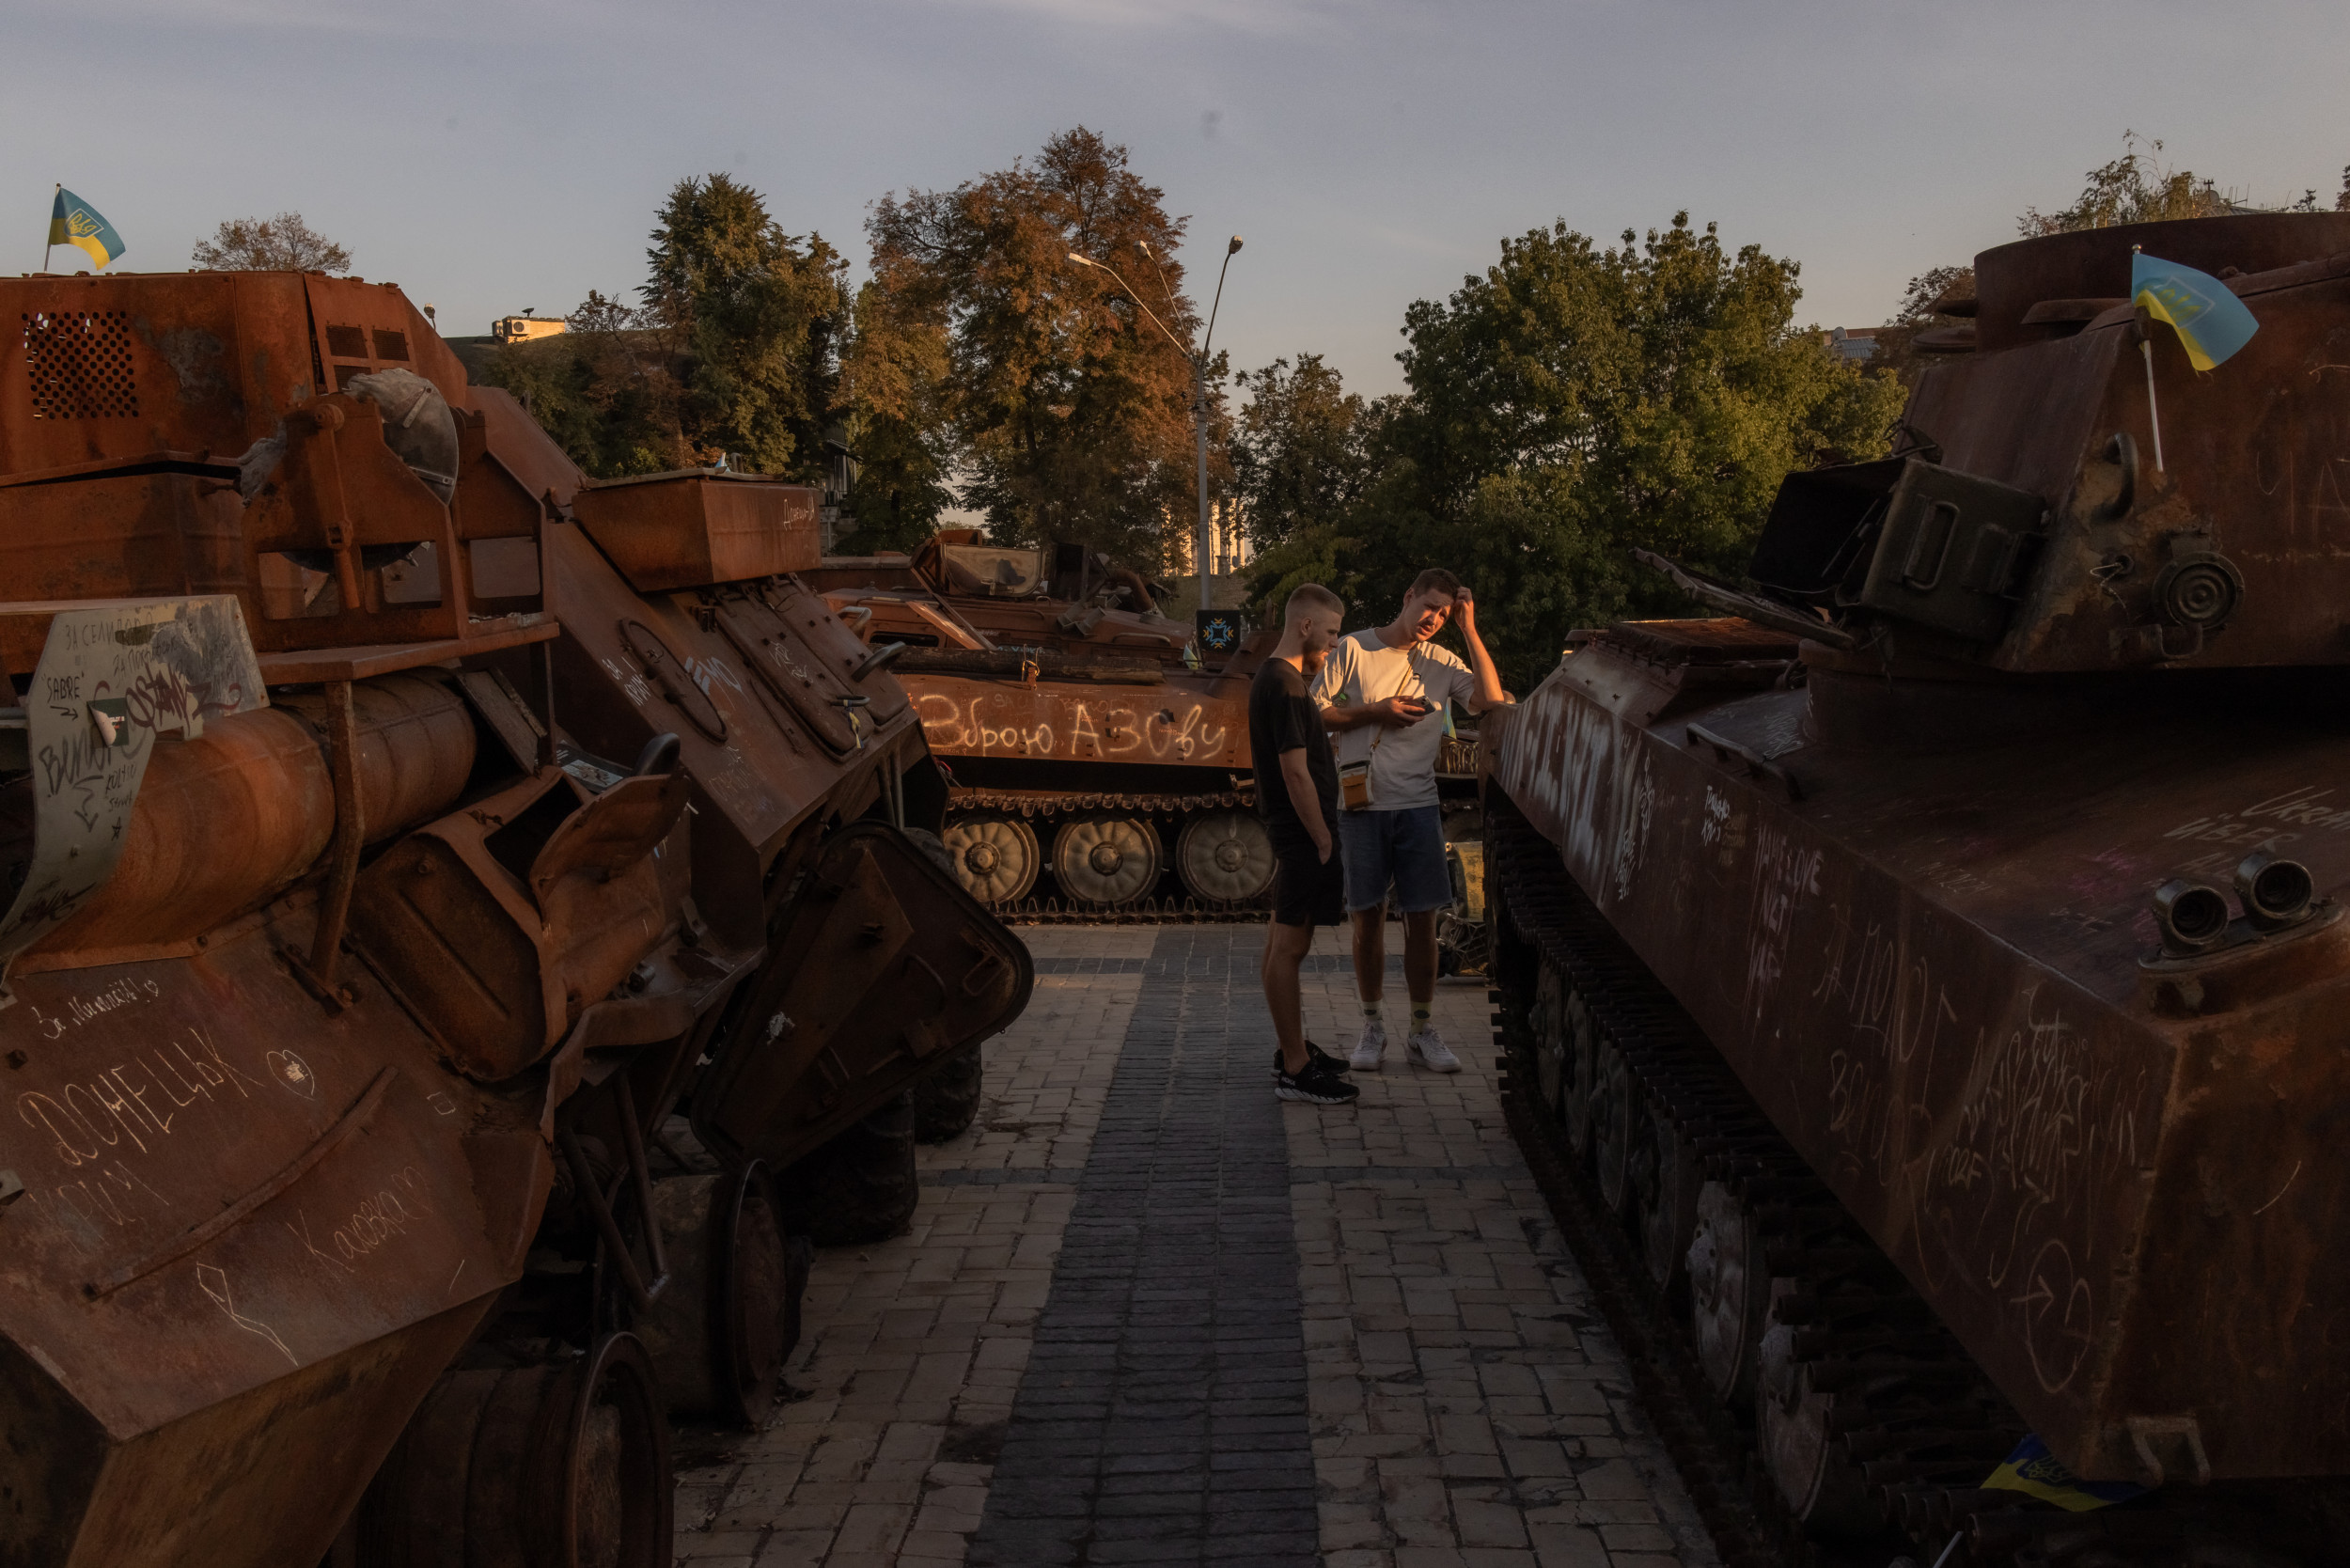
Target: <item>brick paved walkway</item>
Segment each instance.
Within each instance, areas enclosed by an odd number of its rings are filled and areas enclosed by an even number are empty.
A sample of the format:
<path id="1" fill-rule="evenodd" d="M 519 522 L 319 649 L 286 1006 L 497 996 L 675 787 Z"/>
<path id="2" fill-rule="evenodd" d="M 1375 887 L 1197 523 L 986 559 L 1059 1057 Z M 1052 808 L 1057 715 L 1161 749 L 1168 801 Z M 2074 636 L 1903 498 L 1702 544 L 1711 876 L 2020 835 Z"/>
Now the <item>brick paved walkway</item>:
<path id="1" fill-rule="evenodd" d="M 1467 1067 L 1449 1078 L 1409 1070 L 1397 1044 L 1350 1111 L 1278 1104 L 1266 1079 L 1271 1040 L 1254 979 L 1261 933 L 1246 927 L 1025 929 L 1039 964 L 1036 999 L 1013 1031 L 988 1045 L 985 1106 L 971 1133 L 923 1153 L 925 1196 L 909 1235 L 819 1255 L 790 1382 L 803 1394 L 761 1435 L 681 1434 L 678 1559 L 700 1568 L 1217 1560 L 1356 1568 L 1713 1568 L 1694 1514 L 1628 1400 L 1628 1381 L 1501 1123 L 1481 982 L 1441 984 L 1437 1020 Z M 1308 1033 L 1334 1050 L 1350 1043 L 1358 1014 L 1337 933 L 1325 933 L 1306 976 Z M 1403 985 L 1390 974 L 1388 1012 L 1398 1032 Z"/>

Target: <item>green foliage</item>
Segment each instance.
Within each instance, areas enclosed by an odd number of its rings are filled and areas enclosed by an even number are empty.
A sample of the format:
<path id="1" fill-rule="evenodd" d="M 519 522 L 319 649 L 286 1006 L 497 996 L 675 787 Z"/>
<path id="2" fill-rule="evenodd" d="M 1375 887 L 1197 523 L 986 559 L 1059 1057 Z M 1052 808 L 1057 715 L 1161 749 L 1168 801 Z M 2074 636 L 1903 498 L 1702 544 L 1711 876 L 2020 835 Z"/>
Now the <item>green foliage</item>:
<path id="1" fill-rule="evenodd" d="M 1130 172 L 1126 151 L 1082 127 L 1052 137 L 1038 158 L 950 189 L 884 198 L 869 220 L 874 274 L 847 365 L 846 398 L 865 434 L 862 480 L 901 497 L 891 528 L 932 506 L 948 471 L 964 474 L 961 502 L 985 514 L 992 537 L 1008 541 L 1076 540 L 1149 570 L 1161 566 L 1173 541 L 1188 536 L 1193 507 L 1190 342 L 1198 325 L 1175 257 L 1184 226 L 1164 212 L 1161 192 Z M 1108 273 L 1071 261 L 1073 252 L 1112 265 L 1141 293 L 1142 305 Z"/>
<path id="2" fill-rule="evenodd" d="M 1340 523 L 1314 525 L 1261 562 L 1259 583 L 1269 588 L 1311 566 L 1326 566 L 1354 586 L 1352 625 L 1384 621 L 1420 568 L 1446 565 L 1471 586 L 1485 607 L 1480 627 L 1512 687 L 1524 690 L 1554 666 L 1568 631 L 1630 616 L 1687 613 L 1671 585 L 1628 559 L 1642 545 L 1712 572 L 1738 577 L 1780 479 L 1794 466 L 1880 453 L 1902 400 L 1897 383 L 1866 375 L 1830 352 L 1822 335 L 1794 327 L 1797 266 L 1751 247 L 1726 252 L 1711 226 L 1699 233 L 1682 213 L 1665 229 L 1606 250 L 1561 224 L 1504 242 L 1500 261 L 1443 302 L 1419 301 L 1406 312 L 1408 396 L 1383 409 L 1364 434 L 1375 473 Z"/>
<path id="3" fill-rule="evenodd" d="M 956 500 L 948 478 L 955 452 L 946 399 L 949 362 L 948 331 L 938 312 L 917 295 L 868 283 L 856 296 L 854 343 L 845 358 L 839 400 L 848 412 L 851 447 L 861 468 L 847 503 L 853 525 L 840 543 L 846 554 L 911 551 L 938 527 L 939 515 Z"/>
<path id="4" fill-rule="evenodd" d="M 1261 552 L 1317 525 L 1336 520 L 1359 497 L 1371 474 L 1371 455 L 1367 442 L 1374 416 L 1360 396 L 1344 392 L 1340 374 L 1317 353 L 1300 353 L 1293 367 L 1286 357 L 1235 378 L 1250 397 L 1235 419 L 1230 453 L 1244 527 Z"/>
<path id="5" fill-rule="evenodd" d="M 348 249 L 309 228 L 298 212 L 282 212 L 272 217 L 224 220 L 210 240 L 199 240 L 193 249 L 192 261 L 196 268 L 226 271 L 318 271 L 337 274 L 349 273 L 352 262 Z"/>
<path id="6" fill-rule="evenodd" d="M 507 344 L 494 353 L 483 378 L 513 394 L 586 472 L 601 478 L 658 472 L 709 461 L 682 435 L 676 353 L 669 346 L 671 334 L 639 326 L 637 315 L 620 303 L 591 290 L 588 299 L 566 320 L 570 330 L 561 336 Z"/>
<path id="7" fill-rule="evenodd" d="M 562 336 L 504 346 L 492 356 L 483 379 L 511 391 L 588 474 L 609 478 L 732 461 L 742 468 L 815 481 L 822 479 L 821 432 L 836 395 L 839 336 L 849 321 L 842 260 L 820 236 L 793 239 L 769 217 L 759 194 L 721 174 L 678 183 L 658 216 L 641 309 L 591 290 Z"/>
<path id="8" fill-rule="evenodd" d="M 681 419 L 689 442 L 732 454 L 754 472 L 813 476 L 821 460 L 821 432 L 837 388 L 837 339 L 850 313 L 841 257 L 817 233 L 796 240 L 770 217 L 759 193 L 719 173 L 678 183 L 659 214 L 650 252 L 650 279 L 640 290 L 651 322 L 675 334 L 683 363 Z"/>
<path id="9" fill-rule="evenodd" d="M 2124 131 L 2124 155 L 2087 174 L 2085 187 L 2073 204 L 2049 214 L 2029 207 L 2018 221 L 2018 232 L 2029 237 L 2138 223 L 2218 216 L 2248 210 L 2209 180 L 2187 170 L 2164 168 L 2158 160 L 2165 144 L 2158 139 L 2141 144 L 2134 132 Z"/>

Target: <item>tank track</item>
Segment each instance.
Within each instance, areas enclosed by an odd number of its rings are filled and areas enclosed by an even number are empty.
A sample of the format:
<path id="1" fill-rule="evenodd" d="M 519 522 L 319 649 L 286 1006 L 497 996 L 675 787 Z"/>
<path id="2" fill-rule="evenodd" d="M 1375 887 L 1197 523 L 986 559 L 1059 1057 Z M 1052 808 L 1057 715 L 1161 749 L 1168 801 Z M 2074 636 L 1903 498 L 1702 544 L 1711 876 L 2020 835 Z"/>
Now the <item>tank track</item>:
<path id="1" fill-rule="evenodd" d="M 950 810 L 993 810 L 1048 820 L 1069 813 L 1112 810 L 1139 815 L 1175 814 L 1225 808 L 1253 808 L 1254 792 L 1236 790 L 1194 793 L 1078 792 L 987 790 L 958 786 L 949 791 Z"/>
<path id="2" fill-rule="evenodd" d="M 1543 1103 L 1533 1005 L 1539 965 L 1551 966 L 1589 1009 L 1598 1038 L 1619 1052 L 1648 1135 L 1667 1130 L 1704 1181 L 1724 1183 L 1759 1222 L 1774 1291 L 1788 1284 L 1773 1313 L 1793 1330 L 1787 1352 L 1810 1388 L 1831 1396 L 1825 1425 L 1833 1453 L 1889 1530 L 1908 1535 L 1926 1568 L 1960 1539 L 1950 1568 L 2013 1564 L 2014 1568 L 2220 1568 L 2220 1564 L 2292 1568 L 2343 1560 L 2322 1546 L 2323 1521 L 2283 1524 L 2285 1557 L 2253 1544 L 2292 1511 L 2277 1488 L 2217 1487 L 2076 1514 L 1979 1485 L 2022 1436 L 2026 1426 L 1894 1267 L 1770 1123 L 1703 1034 L 1565 872 L 1557 851 L 1496 793 L 1485 816 L 1489 870 L 1502 908 L 1494 915 L 1496 1027 L 1507 1121 L 1627 1359 L 1650 1420 L 1673 1459 L 1727 1568 L 1825 1568 L 1884 1563 L 1890 1543 L 1814 1541 L 1784 1497 L 1760 1445 L 1751 1413 L 1719 1397 L 1695 1352 L 1686 1280 L 1660 1279 L 1633 1218 L 1656 1200 L 1630 1161 L 1610 1201 L 1598 1137 L 1579 1154 L 1566 1123 Z M 1652 1163 L 1648 1187 L 1662 1188 L 1662 1156 Z"/>
<path id="3" fill-rule="evenodd" d="M 1227 903 L 1203 903 L 1191 897 L 1147 900 L 1118 906 L 1073 903 L 1065 906 L 1057 899 L 1027 899 L 1007 906 L 992 906 L 1006 924 L 1185 924 L 1260 923 L 1266 919 L 1272 907 L 1270 898 Z"/>

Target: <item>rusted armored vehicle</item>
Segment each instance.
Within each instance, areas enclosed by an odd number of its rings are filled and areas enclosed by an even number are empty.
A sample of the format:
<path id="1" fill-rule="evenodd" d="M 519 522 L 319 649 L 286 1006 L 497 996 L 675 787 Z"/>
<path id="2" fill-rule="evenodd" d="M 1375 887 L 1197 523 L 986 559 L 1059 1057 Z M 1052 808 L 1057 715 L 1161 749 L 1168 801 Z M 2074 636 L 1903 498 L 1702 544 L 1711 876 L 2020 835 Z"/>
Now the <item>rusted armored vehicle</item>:
<path id="1" fill-rule="evenodd" d="M 988 544 L 976 528 L 941 529 L 909 557 L 827 557 L 805 577 L 845 607 L 868 605 L 897 628 L 896 638 L 917 648 L 958 648 L 975 636 L 982 644 L 1182 665 L 1192 638 L 1189 628 L 1156 612 L 1167 590 L 1098 552 L 1070 541 L 1043 547 Z M 938 625 L 925 610 L 952 624 Z"/>
<path id="2" fill-rule="evenodd" d="M 1513 1090 L 1672 1317 L 1710 1391 L 1745 1421 L 1781 1521 L 1821 1537 L 1896 1528 L 1965 1562 L 2313 1563 L 2343 1560 L 2350 1452 L 2350 1257 L 2339 1243 L 2350 1163 L 2337 1126 L 2350 1097 L 2350 640 L 2340 455 L 2350 448 L 2350 216 L 2280 214 L 2140 226 L 2026 241 L 1978 257 L 1979 293 L 1908 403 L 1897 457 L 1789 478 L 1739 585 L 1680 575 L 1722 619 L 1621 624 L 1583 638 L 1529 699 L 1486 723 L 1486 839 Z M 2127 300 L 2133 246 L 2224 278 L 2261 323 L 2236 357 L 2197 375 L 2167 324 L 2143 325 Z M 2071 1477 L 2127 1500 L 2103 1509 L 2037 1465 L 2066 1509 L 1984 1482 L 2030 1433 Z"/>
<path id="3" fill-rule="evenodd" d="M 1026 1001 L 1027 955 L 901 830 L 938 815 L 944 795 L 903 692 L 788 570 L 814 534 L 795 495 L 697 474 L 594 491 L 509 399 L 476 387 L 396 288 L 299 274 L 196 274 L 0 281 L 13 344 L 0 362 L 0 643 L 16 705 L 0 710 L 0 813 L 9 874 L 0 929 L 0 1074 L 15 1112 L 0 1122 L 0 1564 L 656 1565 L 669 1560 L 668 1410 L 756 1419 L 774 1392 L 805 1254 L 779 1216 L 848 1183 L 827 1152 L 886 1137 L 913 1086 L 964 1058 Z"/>
<path id="4" fill-rule="evenodd" d="M 988 546 L 959 530 L 934 538 L 912 557 L 829 558 L 816 574 L 829 603 L 904 682 L 933 752 L 951 774 L 945 844 L 964 887 L 996 909 L 1134 913 L 1150 909 L 1236 914 L 1259 909 L 1271 886 L 1275 858 L 1251 792 L 1246 704 L 1250 680 L 1275 638 L 1259 632 L 1203 669 L 1185 660 L 1190 629 L 1124 605 L 1152 597 L 1147 582 L 1073 545 L 1048 549 Z"/>

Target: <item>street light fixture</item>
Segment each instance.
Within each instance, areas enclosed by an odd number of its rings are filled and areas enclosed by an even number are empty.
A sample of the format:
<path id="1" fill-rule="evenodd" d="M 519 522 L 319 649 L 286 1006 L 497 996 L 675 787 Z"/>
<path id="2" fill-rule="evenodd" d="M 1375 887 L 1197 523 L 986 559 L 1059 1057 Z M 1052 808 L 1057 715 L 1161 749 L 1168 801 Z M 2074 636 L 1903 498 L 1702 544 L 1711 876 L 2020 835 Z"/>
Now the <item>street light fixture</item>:
<path id="1" fill-rule="evenodd" d="M 1196 435 L 1198 515 L 1196 553 L 1198 571 L 1198 608 L 1211 609 L 1212 546 L 1210 503 L 1207 480 L 1208 404 L 1205 384 L 1209 350 L 1230 259 L 1243 248 L 1243 237 L 1235 235 L 1230 239 L 1218 280 L 1208 326 L 1198 352 L 1194 353 L 1142 300 L 1138 292 L 1113 266 L 1073 251 L 1068 254 L 1071 262 L 1104 272 L 1114 278 L 1144 314 L 1192 361 L 1195 373 L 1194 416 Z M 1157 264 L 1146 243 L 1141 249 Z"/>

